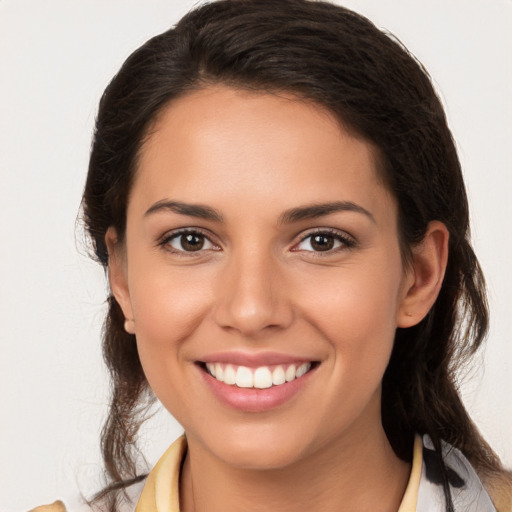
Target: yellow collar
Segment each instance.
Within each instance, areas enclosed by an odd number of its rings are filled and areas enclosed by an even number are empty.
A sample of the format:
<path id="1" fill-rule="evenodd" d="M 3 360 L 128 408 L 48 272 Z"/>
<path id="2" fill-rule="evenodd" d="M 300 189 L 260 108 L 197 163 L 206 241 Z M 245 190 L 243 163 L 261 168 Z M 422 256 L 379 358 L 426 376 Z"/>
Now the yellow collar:
<path id="1" fill-rule="evenodd" d="M 169 448 L 160 459 L 148 476 L 141 495 L 138 502 L 135 512 L 180 512 L 179 497 L 179 485 L 181 465 L 187 448 L 187 444 L 185 436 L 180 436 Z"/>
<path id="2" fill-rule="evenodd" d="M 179 485 L 181 465 L 187 449 L 186 437 L 181 435 L 164 454 L 150 473 L 147 479 L 137 505 L 135 512 L 180 512 L 179 499 Z M 415 512 L 422 465 L 422 442 L 420 437 L 416 436 L 414 444 L 412 470 L 404 496 L 398 512 Z"/>
<path id="3" fill-rule="evenodd" d="M 423 460 L 422 450 L 423 446 L 421 437 L 417 434 L 414 441 L 412 466 L 411 472 L 406 490 L 399 508 L 397 512 L 415 512 L 417 507 L 417 503 Z"/>

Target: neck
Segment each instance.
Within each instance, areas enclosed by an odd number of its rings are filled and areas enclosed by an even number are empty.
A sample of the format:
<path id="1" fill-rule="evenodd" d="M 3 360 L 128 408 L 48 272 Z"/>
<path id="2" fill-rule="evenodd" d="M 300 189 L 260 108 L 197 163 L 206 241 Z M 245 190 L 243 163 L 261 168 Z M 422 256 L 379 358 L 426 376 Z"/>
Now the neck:
<path id="1" fill-rule="evenodd" d="M 300 510 L 316 511 L 335 510 L 339 511 L 372 510 L 383 512 L 396 512 L 403 496 L 410 472 L 410 464 L 397 459 L 379 422 L 377 430 L 356 432 L 351 436 L 346 436 L 307 457 L 284 468 L 259 470 L 232 467 L 206 451 L 189 438 L 189 450 L 184 463 L 180 487 L 181 505 L 182 512 L 213 512 L 229 510 L 290 512 Z"/>

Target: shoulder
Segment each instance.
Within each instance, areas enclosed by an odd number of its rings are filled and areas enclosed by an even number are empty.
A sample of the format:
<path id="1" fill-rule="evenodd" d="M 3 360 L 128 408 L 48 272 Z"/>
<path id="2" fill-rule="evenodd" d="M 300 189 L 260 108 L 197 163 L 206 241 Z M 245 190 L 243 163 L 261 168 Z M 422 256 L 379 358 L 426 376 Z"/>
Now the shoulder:
<path id="1" fill-rule="evenodd" d="M 453 502 L 453 509 L 457 512 L 512 512 L 511 508 L 503 508 L 497 504 L 493 495 L 461 451 L 447 443 L 442 442 L 442 458 L 435 449 L 431 440 L 428 435 L 423 435 L 423 464 L 418 495 L 418 512 L 444 510 L 446 506 L 445 489 L 444 481 L 448 484 Z"/>
<path id="2" fill-rule="evenodd" d="M 66 505 L 60 500 L 56 501 L 52 504 L 39 506 L 28 512 L 105 512 L 110 509 L 111 502 L 108 497 L 101 499 L 95 503 L 89 504 L 82 502 L 69 503 Z M 110 494 L 109 497 L 116 501 L 116 512 L 134 512 L 138 502 L 141 493 L 144 486 L 145 480 L 141 481 L 128 486 L 124 491 L 116 491 L 116 494 Z"/>
<path id="3" fill-rule="evenodd" d="M 52 504 L 39 506 L 30 510 L 29 512 L 67 512 L 63 502 L 59 500 L 52 503 Z"/>
<path id="4" fill-rule="evenodd" d="M 493 502 L 498 512 L 512 512 L 512 472 L 503 472 L 505 473 L 494 474 L 490 476 L 483 477 L 483 483 Z"/>
<path id="5" fill-rule="evenodd" d="M 75 507 L 67 508 L 61 500 L 58 500 L 51 504 L 38 506 L 30 510 L 29 512 L 95 512 L 94 509 L 83 503 Z"/>
<path id="6" fill-rule="evenodd" d="M 448 444 L 442 442 L 443 461 L 448 470 L 448 480 L 454 503 L 455 511 L 473 512 L 512 512 L 512 471 L 506 471 L 483 474 L 476 471 L 461 451 Z M 439 506 L 443 501 L 442 482 L 440 470 L 441 462 L 428 435 L 423 435 L 423 468 L 420 487 L 418 511 L 438 509 L 432 506 L 435 501 Z M 422 500 L 429 506 L 421 507 Z"/>

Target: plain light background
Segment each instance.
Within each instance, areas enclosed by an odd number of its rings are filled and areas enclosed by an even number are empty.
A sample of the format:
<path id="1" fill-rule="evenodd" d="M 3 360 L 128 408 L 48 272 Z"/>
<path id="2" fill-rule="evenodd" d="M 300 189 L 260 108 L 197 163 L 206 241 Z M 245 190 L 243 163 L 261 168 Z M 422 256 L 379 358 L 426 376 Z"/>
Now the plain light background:
<path id="1" fill-rule="evenodd" d="M 80 2 L 65 0 L 0 0 L 0 511 L 16 512 L 63 497 L 71 503 L 83 492 L 88 496 L 100 486 L 99 430 L 106 411 L 108 385 L 101 358 L 100 335 L 107 290 L 102 270 L 88 259 L 77 220 L 97 102 L 106 84 L 129 54 L 150 37 L 172 26 L 195 2 L 184 0 L 84 0 Z M 512 466 L 512 341 L 511 201 L 512 127 L 512 1 L 506 0 L 352 0 L 343 2 L 397 35 L 428 68 L 443 99 L 464 167 L 471 206 L 474 244 L 488 279 L 492 321 L 487 348 L 467 371 L 462 388 L 465 402 L 477 424 L 508 466 Z M 182 429 L 165 413 L 160 413 L 144 428 L 144 445 L 149 461 L 153 463 Z"/>

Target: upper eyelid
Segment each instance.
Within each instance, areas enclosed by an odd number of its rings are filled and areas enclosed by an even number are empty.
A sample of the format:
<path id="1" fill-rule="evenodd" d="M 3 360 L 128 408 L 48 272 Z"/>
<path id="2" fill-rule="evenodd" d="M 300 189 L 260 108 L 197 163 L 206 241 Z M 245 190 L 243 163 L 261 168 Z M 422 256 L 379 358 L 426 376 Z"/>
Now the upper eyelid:
<path id="1" fill-rule="evenodd" d="M 209 231 L 202 228 L 196 227 L 185 227 L 183 228 L 179 228 L 165 232 L 163 235 L 158 238 L 158 243 L 162 242 L 170 240 L 170 239 L 184 234 L 195 233 L 199 234 L 209 239 L 213 244 L 217 243 L 212 239 L 216 238 L 214 234 Z"/>
<path id="2" fill-rule="evenodd" d="M 299 242 L 304 240 L 313 235 L 318 234 L 328 234 L 333 236 L 337 236 L 343 239 L 349 240 L 354 243 L 356 242 L 356 238 L 352 235 L 346 231 L 334 228 L 321 227 L 317 228 L 314 228 L 300 232 L 295 238 L 299 237 Z"/>
<path id="3" fill-rule="evenodd" d="M 352 249 L 357 246 L 357 239 L 345 231 L 332 228 L 314 228 L 314 229 L 300 236 L 299 240 L 293 243 L 292 247 L 290 248 L 291 252 L 306 252 L 315 257 L 326 257 L 331 256 L 340 252 Z M 312 251 L 299 249 L 298 246 L 307 239 L 317 234 L 325 234 L 338 239 L 341 243 L 341 247 L 334 248 L 324 251 Z"/>
<path id="4" fill-rule="evenodd" d="M 217 251 L 220 246 L 220 244 L 214 240 L 215 236 L 208 231 L 197 227 L 186 227 L 182 228 L 179 228 L 165 232 L 162 236 L 157 239 L 156 243 L 156 247 L 160 248 L 177 255 L 185 256 L 198 256 L 205 253 L 205 251 Z M 213 248 L 201 249 L 197 251 L 186 251 L 170 247 L 166 247 L 171 241 L 179 236 L 189 234 L 189 233 L 198 234 L 206 238 L 213 246 Z"/>

